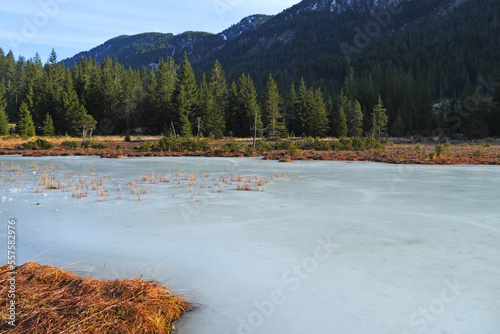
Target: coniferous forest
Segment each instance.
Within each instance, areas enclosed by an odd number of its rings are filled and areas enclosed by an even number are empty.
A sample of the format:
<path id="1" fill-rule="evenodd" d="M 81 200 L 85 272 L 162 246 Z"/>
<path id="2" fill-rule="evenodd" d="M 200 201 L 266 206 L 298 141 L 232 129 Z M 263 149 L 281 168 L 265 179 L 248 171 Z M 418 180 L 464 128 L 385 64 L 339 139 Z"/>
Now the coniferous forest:
<path id="1" fill-rule="evenodd" d="M 350 67 L 338 94 L 325 95 L 320 87 L 314 87 L 303 79 L 286 87 L 280 86 L 270 73 L 265 85 L 256 85 L 250 74 L 242 72 L 237 80 L 229 82 L 221 65 L 217 60 L 209 72 L 196 76 L 186 54 L 179 65 L 171 58 L 161 60 L 156 68 L 147 70 L 145 65 L 138 69 L 126 68 L 116 59 L 105 59 L 100 65 L 93 58 L 82 58 L 71 68 L 66 68 L 53 50 L 46 64 L 37 56 L 28 60 L 21 57 L 16 61 L 11 52 L 6 55 L 0 50 L 0 134 L 7 134 L 8 123 L 16 124 L 16 132 L 24 137 L 38 135 L 84 135 L 89 131 L 103 135 L 147 134 L 156 135 L 208 136 L 218 138 L 225 136 L 243 137 L 262 136 L 277 138 L 291 136 L 334 137 L 383 136 L 448 136 L 457 135 L 469 138 L 481 138 L 500 135 L 500 94 L 494 80 L 483 78 L 477 86 L 468 85 L 461 96 L 438 100 L 432 94 L 429 83 L 395 67 L 377 65 L 371 73 L 361 77 L 357 75 L 356 68 Z M 497 72 L 492 78 L 500 77 Z"/>

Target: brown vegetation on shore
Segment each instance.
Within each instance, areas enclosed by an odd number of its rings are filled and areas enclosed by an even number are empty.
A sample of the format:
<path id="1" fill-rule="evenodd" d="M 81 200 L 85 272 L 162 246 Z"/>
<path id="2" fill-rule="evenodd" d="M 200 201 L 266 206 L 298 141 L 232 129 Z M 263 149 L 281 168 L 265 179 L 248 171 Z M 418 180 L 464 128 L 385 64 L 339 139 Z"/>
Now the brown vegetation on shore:
<path id="1" fill-rule="evenodd" d="M 7 279 L 13 277 L 8 265 L 0 268 L 0 305 L 1 317 L 0 332 L 7 334 L 28 333 L 137 333 L 165 334 L 174 332 L 174 322 L 194 307 L 181 296 L 172 295 L 167 288 L 154 281 L 146 281 L 139 278 L 131 280 L 122 279 L 111 281 L 94 278 L 81 278 L 72 273 L 50 266 L 44 266 L 31 261 L 14 269 L 15 274 L 15 300 L 16 314 L 15 327 L 8 324 L 7 313 L 7 305 L 11 302 L 7 299 L 10 283 L 7 285 Z"/>
<path id="2" fill-rule="evenodd" d="M 54 149 L 24 149 L 22 145 L 25 141 L 19 138 L 4 137 L 0 142 L 0 155 L 19 155 L 35 157 L 48 156 L 100 156 L 105 158 L 178 156 L 215 156 L 228 157 L 261 156 L 268 160 L 278 160 L 284 162 L 290 162 L 294 160 L 324 160 L 347 161 L 366 161 L 403 164 L 490 164 L 495 165 L 500 164 L 500 143 L 491 140 L 479 143 L 469 142 L 462 142 L 453 144 L 419 143 L 411 144 L 404 140 L 397 143 L 385 142 L 382 149 L 352 150 L 296 150 L 292 152 L 288 150 L 268 150 L 263 152 L 244 148 L 251 144 L 251 139 L 222 139 L 211 141 L 211 151 L 179 151 L 181 152 L 144 150 L 138 149 L 143 145 L 159 139 L 159 137 L 132 137 L 131 142 L 126 142 L 123 137 L 113 136 L 95 137 L 96 141 L 107 144 L 108 148 L 70 148 L 60 145 L 69 138 L 42 138 L 54 144 Z M 234 151 L 228 151 L 220 148 L 232 141 L 241 144 L 242 149 Z M 325 142 L 332 142 L 337 139 L 326 139 Z M 80 139 L 72 139 L 76 142 Z"/>
<path id="3" fill-rule="evenodd" d="M 378 151 L 374 150 L 358 151 L 324 151 L 306 150 L 302 151 L 296 156 L 287 155 L 286 152 L 280 151 L 267 152 L 264 156 L 264 160 L 278 160 L 282 162 L 290 162 L 294 160 L 319 160 L 342 161 L 363 161 L 400 164 L 452 165 L 464 164 L 485 165 L 500 165 L 500 145 L 494 145 L 490 146 L 461 144 L 462 145 L 452 145 L 439 154 L 435 152 L 439 151 L 438 145 L 431 144 L 423 145 L 393 144 L 385 146 L 384 150 Z"/>

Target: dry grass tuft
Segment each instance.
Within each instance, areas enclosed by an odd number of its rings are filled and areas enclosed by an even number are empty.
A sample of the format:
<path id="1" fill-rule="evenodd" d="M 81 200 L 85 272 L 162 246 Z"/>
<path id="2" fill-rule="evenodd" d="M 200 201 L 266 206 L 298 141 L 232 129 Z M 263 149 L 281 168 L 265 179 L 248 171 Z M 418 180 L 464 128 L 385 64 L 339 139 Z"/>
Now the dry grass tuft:
<path id="1" fill-rule="evenodd" d="M 124 279 L 111 281 L 93 278 L 82 278 L 53 266 L 44 266 L 33 262 L 29 262 L 16 268 L 16 328 L 7 324 L 6 313 L 8 285 L 5 280 L 10 277 L 8 265 L 0 268 L 0 309 L 1 317 L 0 332 L 6 334 L 29 333 L 136 333 L 152 334 L 173 333 L 173 323 L 185 313 L 194 307 L 180 296 L 172 295 L 168 289 L 156 282 L 139 279 L 129 280 Z"/>

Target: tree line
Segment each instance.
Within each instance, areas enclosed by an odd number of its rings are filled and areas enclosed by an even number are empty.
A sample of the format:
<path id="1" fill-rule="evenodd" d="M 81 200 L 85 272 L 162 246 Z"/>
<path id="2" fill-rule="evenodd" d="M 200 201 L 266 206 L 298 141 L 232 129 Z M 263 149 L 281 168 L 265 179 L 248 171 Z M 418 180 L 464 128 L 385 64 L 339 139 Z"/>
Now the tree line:
<path id="1" fill-rule="evenodd" d="M 383 68 L 379 65 L 365 77 L 357 77 L 355 70 L 351 68 L 339 92 L 325 96 L 321 88 L 306 84 L 304 79 L 282 91 L 274 77 L 270 74 L 264 86 L 256 85 L 250 74 L 244 72 L 237 80 L 229 82 L 221 64 L 216 60 L 209 73 L 204 73 L 197 79 L 186 54 L 179 65 L 170 57 L 151 68 L 127 69 L 116 59 L 105 59 L 100 65 L 93 58 L 82 58 L 70 69 L 58 61 L 54 50 L 45 64 L 36 56 L 28 60 L 21 57 L 16 61 L 10 51 L 6 56 L 0 48 L 0 134 L 6 134 L 9 121 L 16 124 L 16 132 L 26 137 L 36 134 L 47 135 L 80 135 L 84 137 L 88 134 L 123 135 L 139 133 L 157 135 L 201 136 L 219 138 L 225 136 L 243 137 L 264 136 L 275 139 L 289 136 L 336 137 L 429 135 L 463 133 L 471 137 L 482 137 L 499 134 L 500 115 L 496 104 L 499 100 L 498 91 L 495 96 L 477 95 L 477 89 L 468 89 L 469 95 L 439 103 L 437 110 L 428 83 L 420 79 L 415 80 L 409 73 L 393 68 Z M 474 106 L 468 106 L 466 99 L 474 97 Z"/>

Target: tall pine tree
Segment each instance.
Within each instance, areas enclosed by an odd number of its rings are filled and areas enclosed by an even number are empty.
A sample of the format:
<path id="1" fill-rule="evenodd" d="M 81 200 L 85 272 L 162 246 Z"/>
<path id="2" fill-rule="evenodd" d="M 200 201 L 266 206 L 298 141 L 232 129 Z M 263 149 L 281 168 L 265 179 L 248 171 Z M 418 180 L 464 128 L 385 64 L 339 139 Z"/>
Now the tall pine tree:
<path id="1" fill-rule="evenodd" d="M 160 60 L 156 74 L 157 82 L 155 93 L 156 107 L 154 118 L 154 122 L 156 123 L 156 132 L 159 133 L 171 127 L 171 122 L 173 119 L 173 107 L 172 100 L 177 78 L 177 73 L 179 66 L 175 62 L 173 58 L 169 57 L 166 61 Z"/>
<path id="2" fill-rule="evenodd" d="M 312 98 L 311 105 L 311 109 L 308 116 L 307 123 L 308 136 L 321 137 L 325 137 L 328 131 L 328 119 L 325 105 L 322 93 L 318 87 L 313 93 L 312 87 L 311 90 L 310 95 Z"/>
<path id="3" fill-rule="evenodd" d="M 267 84 L 266 89 L 264 93 L 263 116 L 265 122 L 265 126 L 268 134 L 270 138 L 275 139 L 280 136 L 287 132 L 282 119 L 283 99 L 279 93 L 278 86 L 276 82 L 270 74 Z"/>
<path id="4" fill-rule="evenodd" d="M 221 65 L 218 60 L 216 60 L 211 70 L 208 80 L 208 87 L 215 101 L 215 104 L 219 114 L 224 114 L 226 107 L 228 96 L 228 89 L 226 81 L 226 77 Z"/>
<path id="5" fill-rule="evenodd" d="M 43 78 L 41 87 L 40 108 L 34 112 L 36 112 L 36 117 L 38 122 L 42 121 L 45 114 L 50 112 L 53 116 L 57 132 L 65 133 L 67 129 L 65 127 L 64 118 L 65 110 L 62 109 L 62 93 L 65 88 L 67 88 L 65 80 L 65 71 L 64 66 L 57 61 L 57 56 L 54 50 L 52 50 L 48 61 L 43 68 Z"/>
<path id="6" fill-rule="evenodd" d="M 257 93 L 252 78 L 248 75 L 242 74 L 238 82 L 237 107 L 237 116 L 238 126 L 236 135 L 240 137 L 248 137 L 254 135 L 255 129 L 259 134 L 263 128 L 262 124 L 260 110 L 257 100 Z"/>
<path id="7" fill-rule="evenodd" d="M 158 111 L 160 107 L 157 94 L 157 87 L 158 83 L 157 80 L 156 75 L 153 71 L 147 78 L 145 84 L 145 88 L 144 99 L 142 105 L 142 124 L 146 131 L 146 133 L 158 135 L 161 131 L 160 121 L 158 117 Z"/>
<path id="8" fill-rule="evenodd" d="M 191 116 L 195 115 L 198 107 L 198 89 L 196 79 L 186 52 L 184 56 L 177 79 L 175 89 L 173 93 L 174 121 L 176 128 L 178 128 L 179 134 L 183 136 L 191 136 L 192 134 Z"/>
<path id="9" fill-rule="evenodd" d="M 388 121 L 388 117 L 385 109 L 380 95 L 379 95 L 377 104 L 374 107 L 372 113 L 372 132 L 371 130 L 372 135 L 380 139 L 383 133 L 385 133 Z"/>
<path id="10" fill-rule="evenodd" d="M 334 115 L 333 122 L 333 135 L 338 138 L 347 136 L 348 132 L 346 112 L 349 108 L 349 100 L 345 95 L 342 90 L 339 97 L 337 109 Z"/>
<path id="11" fill-rule="evenodd" d="M 16 125 L 16 132 L 23 138 L 27 138 L 31 137 L 36 136 L 34 123 L 32 119 L 30 111 L 28 110 L 28 106 L 26 102 L 22 102 L 19 111 L 18 123 Z"/>
<path id="12" fill-rule="evenodd" d="M 238 88 L 237 84 L 233 81 L 229 90 L 228 95 L 228 99 L 225 112 L 226 130 L 227 134 L 231 136 L 231 137 L 235 135 L 239 132 L 238 129 L 239 125 L 237 111 L 238 113 Z"/>
<path id="13" fill-rule="evenodd" d="M 204 117 L 204 125 L 205 133 L 216 138 L 222 138 L 224 133 L 225 127 L 224 115 L 218 107 L 216 100 L 213 96 L 211 91 L 208 91 L 204 106 L 205 110 Z"/>
<path id="14" fill-rule="evenodd" d="M 308 135 L 307 123 L 308 119 L 312 106 L 311 104 L 313 100 L 312 91 L 307 87 L 303 78 L 302 78 L 299 86 L 298 93 L 296 108 L 296 116 L 295 118 L 297 135 L 301 136 Z"/>
<path id="15" fill-rule="evenodd" d="M 348 137 L 358 137 L 362 135 L 363 117 L 363 113 L 361 109 L 361 106 L 358 100 L 349 100 L 347 113 L 346 114 L 348 129 Z"/>
<path id="16" fill-rule="evenodd" d="M 71 75 L 68 68 L 65 78 L 64 83 L 64 88 L 61 95 L 61 102 L 57 113 L 54 118 L 56 132 L 61 133 L 68 133 L 75 134 L 74 126 L 74 122 L 78 119 L 80 110 L 80 103 L 74 87 Z"/>
<path id="17" fill-rule="evenodd" d="M 55 134 L 55 130 L 52 118 L 48 112 L 42 126 L 42 131 L 44 136 L 54 136 Z"/>
<path id="18" fill-rule="evenodd" d="M 291 130 L 291 134 L 295 135 L 295 133 L 299 133 L 297 127 L 298 122 L 296 121 L 297 117 L 298 101 L 297 93 L 293 81 L 290 88 L 289 99 L 287 104 L 286 113 L 284 116 L 285 124 L 287 128 Z"/>

